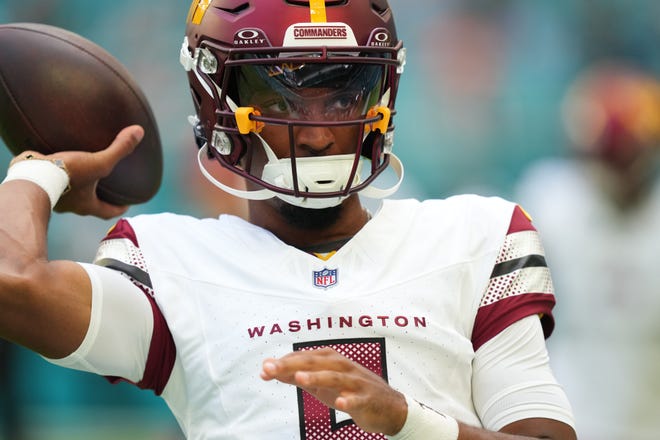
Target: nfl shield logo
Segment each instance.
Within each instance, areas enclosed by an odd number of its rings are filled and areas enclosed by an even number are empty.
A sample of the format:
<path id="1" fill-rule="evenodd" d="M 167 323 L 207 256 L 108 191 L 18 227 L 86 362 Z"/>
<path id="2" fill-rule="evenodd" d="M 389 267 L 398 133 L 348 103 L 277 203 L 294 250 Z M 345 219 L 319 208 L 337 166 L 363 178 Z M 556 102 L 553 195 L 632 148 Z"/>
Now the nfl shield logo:
<path id="1" fill-rule="evenodd" d="M 325 268 L 320 271 L 313 271 L 313 283 L 315 287 L 323 288 L 325 289 L 333 286 L 337 284 L 337 277 L 338 269 L 329 269 Z"/>

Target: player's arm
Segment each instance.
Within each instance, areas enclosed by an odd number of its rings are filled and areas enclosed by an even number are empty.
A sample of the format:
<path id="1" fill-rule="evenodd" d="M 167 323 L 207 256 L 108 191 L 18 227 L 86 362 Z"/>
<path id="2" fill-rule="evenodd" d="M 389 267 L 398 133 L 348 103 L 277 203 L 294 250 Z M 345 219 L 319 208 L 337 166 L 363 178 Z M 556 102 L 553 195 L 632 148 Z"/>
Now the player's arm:
<path id="1" fill-rule="evenodd" d="M 89 278 L 83 268 L 73 261 L 48 261 L 47 240 L 47 229 L 51 211 L 52 196 L 44 188 L 48 183 L 35 184 L 30 178 L 28 168 L 23 175 L 0 185 L 0 298 L 0 337 L 22 345 L 50 358 L 64 357 L 74 351 L 82 342 L 89 324 L 91 305 L 91 286 Z M 142 138 L 144 130 L 134 125 L 123 130 L 108 148 L 97 153 L 79 152 L 61 152 L 47 157 L 33 152 L 25 152 L 11 163 L 55 158 L 63 161 L 69 174 L 71 190 L 58 201 L 56 210 L 109 218 L 122 214 L 128 207 L 113 206 L 98 199 L 95 192 L 97 182 L 108 174 L 120 160 L 132 151 Z M 25 159 L 27 154 L 32 154 L 33 159 Z"/>

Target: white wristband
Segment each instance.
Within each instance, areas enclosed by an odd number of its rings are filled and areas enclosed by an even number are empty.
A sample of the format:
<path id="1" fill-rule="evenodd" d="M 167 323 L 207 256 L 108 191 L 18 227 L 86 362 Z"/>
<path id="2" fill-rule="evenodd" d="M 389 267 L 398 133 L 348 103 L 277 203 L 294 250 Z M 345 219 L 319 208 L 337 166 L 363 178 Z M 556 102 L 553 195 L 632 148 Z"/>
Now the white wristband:
<path id="1" fill-rule="evenodd" d="M 393 436 L 386 437 L 391 440 L 458 440 L 459 428 L 458 423 L 454 418 L 440 413 L 406 396 L 406 401 L 408 405 L 408 414 L 404 425 L 400 432 Z"/>
<path id="2" fill-rule="evenodd" d="M 51 209 L 55 206 L 59 199 L 69 188 L 69 176 L 61 161 L 54 161 L 47 159 L 28 158 L 14 163 L 9 167 L 6 177 L 2 183 L 14 180 L 27 180 L 33 182 L 46 192 L 50 200 L 51 205 Z"/>

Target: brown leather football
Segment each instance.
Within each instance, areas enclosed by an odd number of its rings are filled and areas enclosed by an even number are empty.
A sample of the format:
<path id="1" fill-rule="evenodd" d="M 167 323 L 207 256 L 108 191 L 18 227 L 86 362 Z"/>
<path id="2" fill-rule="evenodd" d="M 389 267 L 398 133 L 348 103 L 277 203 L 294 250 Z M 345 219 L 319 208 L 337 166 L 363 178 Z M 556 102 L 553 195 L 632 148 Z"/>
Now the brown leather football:
<path id="1" fill-rule="evenodd" d="M 163 170 L 162 148 L 157 124 L 147 99 L 127 69 L 114 57 L 98 45 L 70 31 L 49 25 L 30 23 L 11 23 L 0 25 L 0 136 L 14 155 L 29 149 L 46 154 L 67 150 L 98 151 L 108 146 L 120 130 L 128 125 L 139 124 L 145 129 L 145 136 L 133 153 L 122 160 L 109 176 L 99 182 L 97 193 L 101 199 L 119 205 L 144 203 L 155 195 L 161 183 Z"/>

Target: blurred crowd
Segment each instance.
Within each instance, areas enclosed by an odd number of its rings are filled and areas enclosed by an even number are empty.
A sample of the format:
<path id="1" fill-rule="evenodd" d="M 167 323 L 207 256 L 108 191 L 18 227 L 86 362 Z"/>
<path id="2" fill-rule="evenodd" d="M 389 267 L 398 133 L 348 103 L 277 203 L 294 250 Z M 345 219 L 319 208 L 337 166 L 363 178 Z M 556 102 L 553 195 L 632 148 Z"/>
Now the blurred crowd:
<path id="1" fill-rule="evenodd" d="M 658 153 L 660 146 L 660 2 L 653 0 L 602 0 L 595 4 L 586 0 L 389 0 L 396 13 L 399 32 L 408 49 L 408 60 L 397 103 L 395 151 L 406 165 L 406 182 L 396 197 L 440 197 L 467 192 L 500 196 L 518 201 L 530 212 L 543 239 L 557 294 L 556 329 L 548 344 L 554 369 L 574 405 L 581 440 L 655 440 L 660 430 L 660 322 L 654 317 L 660 310 L 660 238 L 660 189 L 658 185 Z M 164 210 L 214 216 L 223 211 L 244 215 L 244 204 L 206 184 L 196 169 L 193 134 L 186 118 L 192 111 L 185 76 L 177 61 L 189 2 L 163 0 L 155 4 L 125 0 L 0 0 L 0 23 L 30 21 L 62 26 L 98 43 L 117 57 L 135 76 L 154 108 L 165 150 L 165 179 L 158 195 L 148 203 L 130 208 L 129 214 Z M 88 438 L 91 431 L 97 439 L 172 440 L 181 438 L 174 421 L 158 398 L 128 385 L 109 386 L 102 378 L 56 368 L 23 349 L 0 345 L 0 440 L 46 440 Z M 57 214 L 51 222 L 51 258 L 92 259 L 96 242 L 113 222 Z M 0 156 L 5 164 L 11 156 L 2 148 Z"/>

